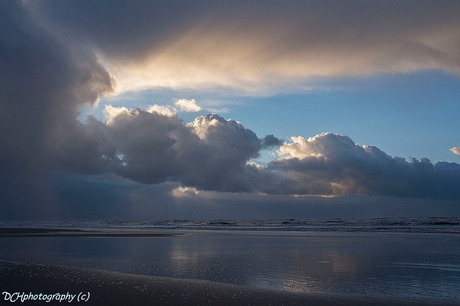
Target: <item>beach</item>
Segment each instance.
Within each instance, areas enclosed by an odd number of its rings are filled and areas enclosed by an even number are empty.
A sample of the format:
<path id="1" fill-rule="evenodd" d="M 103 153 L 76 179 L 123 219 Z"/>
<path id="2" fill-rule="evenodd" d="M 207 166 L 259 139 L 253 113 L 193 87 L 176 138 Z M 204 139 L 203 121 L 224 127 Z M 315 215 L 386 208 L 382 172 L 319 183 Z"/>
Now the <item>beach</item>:
<path id="1" fill-rule="evenodd" d="M 306 294 L 248 288 L 220 283 L 200 280 L 188 280 L 120 273 L 91 269 L 86 269 L 41 265 L 37 265 L 0 261 L 0 269 L 2 284 L 2 302 L 9 296 L 5 292 L 11 294 L 10 300 L 5 302 L 20 302 L 22 297 L 26 299 L 23 303 L 31 303 L 36 302 L 47 303 L 47 297 L 52 303 L 57 303 L 59 298 L 66 297 L 62 302 L 81 303 L 92 305 L 235 305 L 412 305 L 433 305 L 433 303 L 422 303 L 418 301 L 387 299 L 380 299 L 368 297 L 342 297 Z M 78 295 L 84 295 L 83 300 L 77 301 Z M 13 296 L 16 292 L 25 294 Z"/>
<path id="2" fill-rule="evenodd" d="M 350 305 L 459 305 L 459 238 L 452 228 L 440 233 L 439 224 L 422 232 L 364 232 L 336 231 L 300 232 L 296 230 L 283 231 L 279 228 L 258 230 L 216 230 L 225 226 L 213 224 L 213 230 L 193 230 L 184 225 L 176 228 L 146 228 L 145 224 L 102 225 L 96 229 L 92 227 L 47 228 L 43 227 L 27 228 L 4 227 L 0 231 L 0 286 L 2 302 L 49 304 L 67 302 L 94 305 Z"/>

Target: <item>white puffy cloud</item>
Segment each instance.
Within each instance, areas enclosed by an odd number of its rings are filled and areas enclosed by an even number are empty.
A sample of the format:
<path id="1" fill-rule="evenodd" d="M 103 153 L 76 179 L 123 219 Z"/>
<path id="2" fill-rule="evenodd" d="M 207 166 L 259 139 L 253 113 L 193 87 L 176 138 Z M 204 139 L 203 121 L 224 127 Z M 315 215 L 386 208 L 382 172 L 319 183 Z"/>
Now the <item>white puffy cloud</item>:
<path id="1" fill-rule="evenodd" d="M 243 130 L 245 128 L 238 122 L 234 121 L 230 119 L 226 120 L 216 114 L 211 114 L 213 115 L 203 116 L 198 117 L 192 122 L 186 125 L 192 129 L 197 134 L 200 139 L 206 139 L 210 133 L 214 130 L 221 128 L 225 126 L 226 127 L 235 129 L 239 130 Z"/>
<path id="2" fill-rule="evenodd" d="M 160 105 L 154 104 L 155 105 L 150 105 L 146 107 L 146 111 L 150 113 L 156 113 L 165 116 L 173 116 L 176 114 L 176 110 L 174 108 L 167 106 Z"/>
<path id="3" fill-rule="evenodd" d="M 176 99 L 175 105 L 181 110 L 188 112 L 197 112 L 201 110 L 201 108 L 198 104 L 197 106 L 195 99 L 178 99 L 177 101 Z"/>
<path id="4" fill-rule="evenodd" d="M 129 109 L 125 107 L 114 107 L 111 105 L 105 105 L 104 113 L 106 120 L 106 124 L 109 125 L 113 123 L 113 118 L 117 116 L 134 116 L 139 114 L 140 109 Z M 174 109 L 170 107 L 161 105 L 153 104 L 155 105 L 149 105 L 144 109 L 148 113 L 157 114 L 162 116 L 166 116 L 170 117 L 176 114 Z"/>
<path id="5" fill-rule="evenodd" d="M 449 150 L 451 151 L 456 155 L 460 156 L 460 148 L 454 147 Z"/>

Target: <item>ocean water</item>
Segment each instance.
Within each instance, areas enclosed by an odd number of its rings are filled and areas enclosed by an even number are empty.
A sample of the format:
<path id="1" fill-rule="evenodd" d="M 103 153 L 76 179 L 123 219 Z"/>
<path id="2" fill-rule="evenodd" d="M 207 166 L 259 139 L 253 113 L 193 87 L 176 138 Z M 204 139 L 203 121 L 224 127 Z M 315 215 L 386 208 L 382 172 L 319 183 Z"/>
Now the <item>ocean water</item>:
<path id="1" fill-rule="evenodd" d="M 392 232 L 415 233 L 445 233 L 460 234 L 460 217 L 416 217 L 412 218 L 404 217 L 390 218 L 371 218 L 367 219 L 357 218 L 311 219 L 276 219 L 254 220 L 175 220 L 153 221 L 123 221 L 117 220 L 105 221 L 39 222 L 16 222 L 0 221 L 0 227 L 40 227 L 94 229 L 115 231 L 118 230 L 132 230 L 136 231 L 157 230 L 209 230 L 256 231 L 308 232 Z"/>
<path id="2" fill-rule="evenodd" d="M 460 220 L 456 218 L 379 218 L 362 220 L 356 219 L 314 220 L 263 220 L 241 221 L 232 220 L 194 221 L 186 220 L 143 222 L 123 222 L 119 221 L 99 222 L 33 223 L 12 224 L 4 221 L 2 227 L 20 226 L 25 227 L 62 227 L 104 232 L 144 232 L 177 234 L 171 237 L 154 238 L 27 237 L 0 237 L 0 259 L 33 263 L 101 269 L 129 273 L 180 278 L 201 279 L 234 284 L 250 287 L 311 293 L 356 296 L 391 297 L 452 302 L 460 302 Z"/>

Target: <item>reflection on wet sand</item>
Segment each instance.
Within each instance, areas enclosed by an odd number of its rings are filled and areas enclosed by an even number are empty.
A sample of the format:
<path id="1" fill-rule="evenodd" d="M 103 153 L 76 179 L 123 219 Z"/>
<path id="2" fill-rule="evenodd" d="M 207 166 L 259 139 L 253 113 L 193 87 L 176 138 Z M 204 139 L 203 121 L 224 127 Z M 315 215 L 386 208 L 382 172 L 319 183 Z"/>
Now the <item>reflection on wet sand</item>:
<path id="1" fill-rule="evenodd" d="M 0 259 L 46 264 L 102 269 L 129 273 L 189 279 L 200 279 L 264 289 L 273 289 L 294 292 L 365 296 L 403 296 L 409 298 L 459 300 L 460 285 L 460 238 L 455 235 L 392 234 L 386 233 L 326 233 L 318 234 L 255 232 L 210 231 L 192 232 L 179 231 L 177 236 L 134 238 L 42 237 L 38 238 L 22 237 L 0 239 Z"/>

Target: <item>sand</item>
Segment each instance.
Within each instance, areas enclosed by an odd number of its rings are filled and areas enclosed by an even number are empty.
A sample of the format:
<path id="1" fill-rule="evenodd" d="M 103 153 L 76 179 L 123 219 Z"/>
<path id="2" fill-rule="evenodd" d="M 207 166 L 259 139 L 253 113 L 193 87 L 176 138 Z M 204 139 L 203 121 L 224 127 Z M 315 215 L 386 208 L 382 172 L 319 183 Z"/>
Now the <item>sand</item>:
<path id="1" fill-rule="evenodd" d="M 69 302 L 71 295 L 75 295 L 71 303 L 82 303 L 88 305 L 412 305 L 421 305 L 424 301 L 394 300 L 365 297 L 342 297 L 307 294 L 256 289 L 208 281 L 176 279 L 169 278 L 128 274 L 91 269 L 85 269 L 44 265 L 36 265 L 4 261 L 0 261 L 0 292 L 8 292 L 13 299 L 15 292 L 25 292 L 24 296 L 38 299 L 41 292 L 42 294 L 40 304 L 48 304 L 44 298 L 67 298 L 60 303 L 55 300 L 51 304 L 60 304 Z M 2 304 L 4 304 L 8 294 L 3 293 L 1 297 Z M 88 300 L 77 302 L 78 297 Z M 35 302 L 28 300 L 25 304 L 32 304 Z M 434 305 L 431 301 L 425 305 Z"/>
<path id="2" fill-rule="evenodd" d="M 108 232 L 104 232 L 86 231 L 78 229 L 60 229 L 38 228 L 0 228 L 0 238 L 5 237 L 5 238 L 18 237 L 76 237 L 99 238 L 143 238 L 141 237 L 150 238 L 173 237 L 177 235 L 159 233 L 142 233 L 138 232 L 134 233 L 124 232 L 120 233 Z"/>

